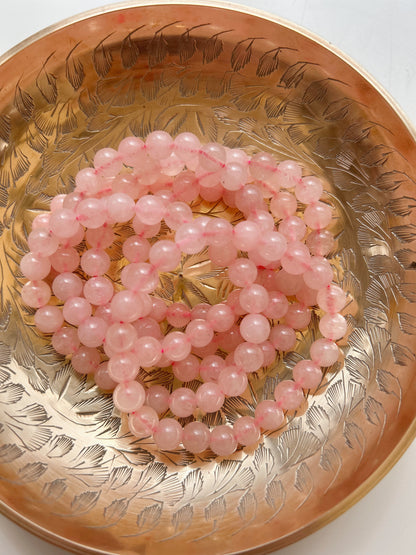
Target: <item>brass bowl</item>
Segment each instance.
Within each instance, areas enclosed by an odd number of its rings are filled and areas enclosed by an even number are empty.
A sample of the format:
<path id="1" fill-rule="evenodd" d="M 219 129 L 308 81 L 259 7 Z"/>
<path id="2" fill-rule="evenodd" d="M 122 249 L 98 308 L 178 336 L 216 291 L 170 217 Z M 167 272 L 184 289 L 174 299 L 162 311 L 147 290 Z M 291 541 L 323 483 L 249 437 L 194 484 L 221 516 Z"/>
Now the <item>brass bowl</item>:
<path id="1" fill-rule="evenodd" d="M 342 55 L 303 32 L 271 17 L 227 6 L 170 4 L 111 7 L 60 23 L 0 58 L 0 163 L 1 249 L 0 346 L 0 510 L 18 523 L 51 542 L 80 553 L 164 555 L 174 553 L 217 555 L 225 553 L 266 553 L 301 538 L 340 514 L 372 487 L 388 471 L 414 437 L 416 405 L 415 352 L 416 317 L 414 188 L 416 183 L 414 134 L 383 91 Z M 159 127 L 173 133 L 192 130 L 205 140 L 220 140 L 229 146 L 270 150 L 278 159 L 293 158 L 328 182 L 329 197 L 338 210 L 336 264 L 339 280 L 354 300 L 348 311 L 350 334 L 344 346 L 344 364 L 330 370 L 325 383 L 301 413 L 291 416 L 284 429 L 265 435 L 255 449 L 241 449 L 227 460 L 208 453 L 196 458 L 185 451 L 158 453 L 150 440 L 138 440 L 129 435 L 109 396 L 101 394 L 90 380 L 76 375 L 33 328 L 33 313 L 22 304 L 19 293 L 23 280 L 17 264 L 27 248 L 26 236 L 35 215 L 46 208 L 51 196 L 71 190 L 76 171 L 90 162 L 94 152 L 102 146 L 116 145 L 128 133 L 142 136 Z M 270 393 L 278 375 L 289 374 L 295 355 L 281 360 L 252 390 L 249 397 L 230 402 L 221 417 L 232 421 L 236 414 L 250 413 L 258 397 Z M 217 282 L 203 283 L 191 263 L 187 280 L 210 292 Z"/>

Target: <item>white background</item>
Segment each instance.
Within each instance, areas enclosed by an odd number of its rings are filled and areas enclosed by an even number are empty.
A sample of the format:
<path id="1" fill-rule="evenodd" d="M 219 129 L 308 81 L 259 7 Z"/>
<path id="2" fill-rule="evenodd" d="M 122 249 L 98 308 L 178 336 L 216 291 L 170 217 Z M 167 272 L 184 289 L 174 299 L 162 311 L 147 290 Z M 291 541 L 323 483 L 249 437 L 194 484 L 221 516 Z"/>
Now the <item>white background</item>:
<path id="1" fill-rule="evenodd" d="M 412 0 L 245 0 L 246 5 L 267 11 L 292 21 L 321 36 L 346 53 L 373 75 L 392 95 L 416 127 L 416 2 Z M 335 521 L 314 534 L 295 544 L 279 551 L 278 555 L 325 555 L 335 553 L 339 555 L 404 555 L 415 553 L 416 538 L 415 519 L 416 480 L 414 474 L 416 467 L 416 443 L 415 441 L 392 471 L 362 500 Z M 5 0 L 2 4 L 0 14 L 0 54 L 30 35 L 59 20 L 102 5 L 104 0 L 72 0 L 68 3 L 57 0 Z M 21 529 L 0 515 L 0 553 L 10 555 L 65 555 L 69 552 L 46 543 Z"/>

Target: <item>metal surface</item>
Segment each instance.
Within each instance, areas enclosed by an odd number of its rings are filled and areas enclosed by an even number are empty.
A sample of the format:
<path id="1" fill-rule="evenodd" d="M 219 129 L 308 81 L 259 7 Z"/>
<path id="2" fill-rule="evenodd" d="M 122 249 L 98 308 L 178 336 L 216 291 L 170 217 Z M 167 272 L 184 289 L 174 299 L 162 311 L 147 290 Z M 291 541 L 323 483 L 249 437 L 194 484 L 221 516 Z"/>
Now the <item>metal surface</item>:
<path id="1" fill-rule="evenodd" d="M 3 512 L 43 537 L 81 553 L 147 554 L 182 553 L 216 554 L 270 551 L 305 535 L 336 516 L 380 478 L 414 436 L 415 408 L 414 335 L 416 331 L 414 260 L 414 137 L 384 94 L 341 57 L 307 35 L 276 20 L 224 8 L 167 4 L 118 8 L 59 25 L 3 58 L 0 68 L 0 184 L 2 271 L 0 370 L 0 494 Z M 339 235 L 334 260 L 340 282 L 355 301 L 348 306 L 350 333 L 344 348 L 345 364 L 328 372 L 325 384 L 299 415 L 292 415 L 285 429 L 267 435 L 256 449 L 240 450 L 227 461 L 208 454 L 200 459 L 184 451 L 160 454 L 149 441 L 132 439 L 108 396 L 100 395 L 92 381 L 76 376 L 33 329 L 33 313 L 22 305 L 19 294 L 22 281 L 18 268 L 32 218 L 46 207 L 51 196 L 71 189 L 76 171 L 89 163 L 98 147 L 114 145 L 130 133 L 142 136 L 159 127 L 173 133 L 192 130 L 205 140 L 218 140 L 230 146 L 269 150 L 278 158 L 293 158 L 324 178 L 339 216 L 334 228 Z M 232 421 L 236 414 L 251 414 L 256 401 L 270 394 L 277 379 L 288 376 L 297 355 L 290 355 L 253 381 L 250 396 L 228 402 L 221 417 Z M 212 283 L 200 277 L 207 269 L 202 259 L 188 260 L 180 290 L 191 284 L 212 300 Z M 156 378 L 165 383 L 172 379 L 163 371 Z M 120 259 L 115 249 L 113 270 L 116 274 Z M 302 343 L 306 353 L 314 331 Z"/>

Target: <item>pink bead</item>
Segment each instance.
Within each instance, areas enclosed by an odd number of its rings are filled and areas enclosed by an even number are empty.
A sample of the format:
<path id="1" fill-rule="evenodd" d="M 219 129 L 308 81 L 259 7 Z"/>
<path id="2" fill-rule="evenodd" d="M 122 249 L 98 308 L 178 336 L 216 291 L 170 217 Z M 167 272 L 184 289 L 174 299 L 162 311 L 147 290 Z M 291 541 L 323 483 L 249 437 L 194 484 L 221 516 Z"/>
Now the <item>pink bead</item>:
<path id="1" fill-rule="evenodd" d="M 294 366 L 293 371 L 293 379 L 298 385 L 304 389 L 316 389 L 320 383 L 322 379 L 322 371 L 320 367 L 311 360 L 301 360 Z"/>
<path id="2" fill-rule="evenodd" d="M 170 229 L 175 230 L 179 229 L 180 226 L 186 223 L 191 223 L 193 220 L 193 216 L 191 208 L 183 202 L 173 202 L 167 206 L 164 218 L 166 224 Z"/>
<path id="3" fill-rule="evenodd" d="M 174 140 L 174 150 L 177 156 L 181 158 L 189 166 L 189 162 L 191 162 L 198 159 L 199 153 L 201 146 L 200 140 L 193 133 L 185 132 L 177 135 Z M 194 167 L 190 168 L 194 170 Z"/>
<path id="4" fill-rule="evenodd" d="M 342 310 L 345 305 L 347 300 L 346 295 L 343 290 L 339 287 L 333 284 L 329 284 L 324 288 L 318 291 L 317 296 L 317 303 L 320 308 L 324 311 L 330 314 L 336 313 Z"/>
<path id="5" fill-rule="evenodd" d="M 213 340 L 214 332 L 212 328 L 206 320 L 199 319 L 195 319 L 190 322 L 187 327 L 185 332 L 193 348 L 194 347 L 205 347 Z"/>
<path id="6" fill-rule="evenodd" d="M 148 238 L 155 237 L 159 233 L 160 229 L 160 222 L 156 223 L 157 224 L 148 225 L 142 222 L 135 216 L 133 219 L 132 224 L 134 232 L 140 237 L 144 238 Z"/>
<path id="7" fill-rule="evenodd" d="M 182 360 L 187 357 L 190 353 L 191 349 L 191 344 L 185 334 L 181 332 L 177 331 L 175 332 L 171 332 L 163 338 L 162 346 L 164 354 L 172 361 L 178 361 Z"/>
<path id="8" fill-rule="evenodd" d="M 43 281 L 28 281 L 23 287 L 21 291 L 21 296 L 24 303 L 29 306 L 33 308 L 39 308 L 45 305 L 49 302 L 51 295 L 51 290 L 48 284 Z"/>
<path id="9" fill-rule="evenodd" d="M 108 372 L 108 361 L 104 361 L 106 362 L 101 363 L 98 367 L 94 373 L 94 378 L 96 383 L 99 388 L 105 391 L 113 391 L 117 384 L 110 376 Z"/>
<path id="10" fill-rule="evenodd" d="M 224 359 L 217 355 L 213 354 L 207 356 L 202 359 L 200 364 L 199 371 L 200 375 L 204 382 L 217 382 L 219 375 L 221 371 L 226 365 Z"/>
<path id="11" fill-rule="evenodd" d="M 159 278 L 158 271 L 151 265 L 147 263 L 131 263 L 123 268 L 120 274 L 121 283 L 128 289 L 139 292 L 150 293 L 154 291 L 159 286 Z"/>
<path id="12" fill-rule="evenodd" d="M 226 303 L 231 309 L 235 315 L 236 316 L 240 316 L 246 313 L 244 309 L 241 306 L 239 299 L 241 290 L 240 289 L 236 289 L 231 291 L 228 295 Z"/>
<path id="13" fill-rule="evenodd" d="M 100 306 L 108 304 L 113 296 L 114 290 L 112 282 L 108 279 L 102 276 L 93 277 L 86 281 L 84 285 L 83 293 L 86 299 L 92 304 L 96 306 Z"/>
<path id="14" fill-rule="evenodd" d="M 127 323 L 114 323 L 107 328 L 105 338 L 105 342 L 111 350 L 115 353 L 120 353 L 128 351 L 132 348 L 137 336 L 135 328 L 131 324 Z"/>
<path id="15" fill-rule="evenodd" d="M 167 410 L 169 406 L 169 402 L 170 394 L 168 390 L 163 386 L 158 385 L 154 385 L 149 387 L 146 394 L 146 404 L 154 409 L 158 414 L 162 414 Z"/>
<path id="16" fill-rule="evenodd" d="M 224 332 L 230 329 L 234 323 L 235 319 L 234 314 L 230 307 L 223 303 L 212 306 L 208 312 L 207 317 L 207 323 L 211 326 L 214 331 L 220 332 Z"/>
<path id="17" fill-rule="evenodd" d="M 44 212 L 46 213 L 41 213 L 36 216 L 33 220 L 31 229 L 33 230 L 37 229 L 46 228 L 49 232 L 50 226 L 49 224 L 50 220 L 50 213 L 48 212 Z"/>
<path id="18" fill-rule="evenodd" d="M 289 303 L 286 296 L 282 293 L 278 291 L 269 291 L 268 296 L 269 298 L 267 307 L 261 312 L 268 318 L 273 319 L 279 319 L 284 317 L 287 312 L 289 307 Z"/>
<path id="19" fill-rule="evenodd" d="M 134 200 L 147 193 L 148 191 L 147 187 L 143 187 L 139 184 L 137 179 L 135 175 L 129 174 L 120 174 L 114 178 L 111 186 L 113 193 L 122 193 L 127 195 Z"/>
<path id="20" fill-rule="evenodd" d="M 234 227 L 233 238 L 233 242 L 235 246 L 238 250 L 247 251 L 251 250 L 257 246 L 260 240 L 261 236 L 261 232 L 260 227 L 253 221 L 248 220 L 237 223 Z"/>
<path id="21" fill-rule="evenodd" d="M 92 312 L 92 308 L 90 303 L 86 299 L 82 297 L 71 297 L 66 300 L 63 309 L 63 316 L 65 320 L 69 323 L 73 325 L 78 326 L 84 321 L 91 316 Z"/>
<path id="22" fill-rule="evenodd" d="M 242 336 L 246 341 L 258 344 L 268 339 L 270 332 L 270 325 L 266 317 L 260 314 L 247 314 L 242 320 L 240 324 L 240 332 Z"/>
<path id="23" fill-rule="evenodd" d="M 96 316 L 101 318 L 106 321 L 108 325 L 110 325 L 114 322 L 111 310 L 111 308 L 110 303 L 106 305 L 96 307 L 94 314 Z"/>
<path id="24" fill-rule="evenodd" d="M 171 136 L 167 133 L 160 130 L 151 132 L 147 137 L 145 143 L 146 147 L 146 151 L 149 156 L 155 159 L 160 160 L 169 156 L 173 147 L 173 140 Z"/>
<path id="25" fill-rule="evenodd" d="M 330 340 L 325 338 L 321 338 L 313 342 L 310 348 L 310 356 L 314 363 L 320 366 L 326 367 L 335 364 L 339 357 L 339 349 L 336 343 Z"/>
<path id="26" fill-rule="evenodd" d="M 294 410 L 298 408 L 302 403 L 304 401 L 304 397 L 302 389 L 292 381 L 288 380 L 284 380 L 279 383 L 276 387 L 274 392 L 274 396 L 278 406 L 286 410 Z"/>
<path id="27" fill-rule="evenodd" d="M 235 193 L 235 200 L 236 206 L 239 210 L 245 214 L 249 214 L 251 211 L 261 209 L 263 206 L 263 195 L 261 189 L 255 185 L 249 184 L 244 187 Z"/>
<path id="28" fill-rule="evenodd" d="M 162 339 L 162 334 L 159 323 L 153 318 L 147 316 L 134 321 L 132 325 L 133 325 L 136 331 L 138 338 L 146 336 L 150 336 L 158 339 Z"/>
<path id="29" fill-rule="evenodd" d="M 234 424 L 233 427 L 234 436 L 238 443 L 244 446 L 250 446 L 255 444 L 259 441 L 260 437 L 260 428 L 253 417 L 248 416 L 244 416 L 237 419 Z"/>
<path id="30" fill-rule="evenodd" d="M 104 340 L 108 325 L 103 319 L 94 316 L 89 318 L 88 318 L 81 323 L 78 328 L 78 336 L 82 344 L 89 347 L 97 347 L 101 346 Z"/>
<path id="31" fill-rule="evenodd" d="M 283 234 L 289 242 L 294 241 L 301 241 L 304 237 L 306 233 L 306 226 L 304 222 L 301 218 L 292 215 L 287 217 L 283 219 L 279 225 L 279 232 Z"/>
<path id="32" fill-rule="evenodd" d="M 61 246 L 65 248 L 72 247 L 74 247 L 80 244 L 83 240 L 85 235 L 85 231 L 83 227 L 80 225 L 78 229 L 75 233 L 75 234 L 70 236 L 70 237 L 63 239 L 61 239 Z"/>
<path id="33" fill-rule="evenodd" d="M 175 420 L 171 418 L 163 418 L 159 423 L 156 429 L 153 434 L 153 438 L 157 446 L 161 450 L 167 450 L 169 451 L 177 449 L 182 439 L 183 431 L 181 425 Z"/>
<path id="34" fill-rule="evenodd" d="M 220 246 L 228 244 L 232 239 L 233 232 L 233 228 L 231 224 L 226 220 L 222 218 L 210 218 L 205 229 L 205 233 L 207 238 L 207 242 L 209 245 Z"/>
<path id="35" fill-rule="evenodd" d="M 270 204 L 270 210 L 274 217 L 278 219 L 284 219 L 294 215 L 297 209 L 297 202 L 295 196 L 288 192 L 284 191 L 278 193 L 272 200 Z"/>
<path id="36" fill-rule="evenodd" d="M 20 262 L 20 268 L 24 276 L 28 279 L 34 281 L 38 281 L 43 279 L 48 276 L 51 268 L 51 261 L 47 258 L 37 256 L 30 252 L 23 256 Z"/>
<path id="37" fill-rule="evenodd" d="M 190 322 L 191 316 L 191 311 L 187 306 L 180 302 L 175 302 L 167 308 L 166 317 L 168 323 L 174 327 L 180 328 L 186 326 Z"/>
<path id="38" fill-rule="evenodd" d="M 80 260 L 78 252 L 72 247 L 64 248 L 60 247 L 50 258 L 51 265 L 58 273 L 74 272 L 78 267 Z"/>
<path id="39" fill-rule="evenodd" d="M 250 213 L 249 220 L 250 220 L 256 223 L 260 230 L 261 235 L 260 238 L 261 239 L 264 233 L 272 231 L 275 229 L 273 216 L 269 213 L 266 208 L 263 210 L 257 210 Z"/>
<path id="40" fill-rule="evenodd" d="M 66 194 L 58 194 L 51 200 L 50 207 L 51 212 L 62 208 L 63 206 L 63 202 L 66 196 Z"/>
<path id="41" fill-rule="evenodd" d="M 248 178 L 248 174 L 247 167 L 242 164 L 237 162 L 232 161 L 228 162 L 221 172 L 220 175 L 222 185 L 226 190 L 231 191 L 237 191 L 241 189 L 246 183 Z"/>
<path id="42" fill-rule="evenodd" d="M 331 340 L 337 340 L 342 338 L 346 334 L 347 330 L 347 323 L 345 317 L 338 313 L 332 314 L 327 314 L 322 317 L 319 323 L 319 328 L 323 336 Z"/>
<path id="43" fill-rule="evenodd" d="M 116 354 L 109 359 L 108 370 L 110 377 L 115 381 L 119 383 L 127 382 L 135 379 L 139 371 L 139 363 L 137 359 L 133 353 L 127 352 L 125 353 Z"/>
<path id="44" fill-rule="evenodd" d="M 306 270 L 303 276 L 306 285 L 312 289 L 321 289 L 329 285 L 333 278 L 334 273 L 331 265 L 328 260 L 322 257 L 312 257 L 310 260 L 310 266 L 308 270 Z"/>
<path id="45" fill-rule="evenodd" d="M 263 366 L 264 362 L 264 355 L 261 346 L 253 343 L 244 342 L 237 346 L 234 352 L 234 359 L 236 366 L 242 368 L 246 372 L 254 372 Z"/>
<path id="46" fill-rule="evenodd" d="M 195 421 L 189 423 L 184 426 L 182 439 L 182 443 L 185 449 L 193 453 L 197 454 L 201 453 L 207 449 L 209 445 L 210 439 L 210 432 L 208 427 L 201 422 Z"/>
<path id="47" fill-rule="evenodd" d="M 178 246 L 173 241 L 163 240 L 159 240 L 151 247 L 149 255 L 150 263 L 156 267 L 160 271 L 173 271 L 179 264 L 181 260 L 181 252 Z"/>
<path id="48" fill-rule="evenodd" d="M 199 373 L 199 368 L 200 364 L 198 358 L 191 354 L 181 361 L 174 362 L 172 365 L 172 370 L 175 377 L 179 380 L 183 382 L 188 382 L 196 379 Z"/>
<path id="49" fill-rule="evenodd" d="M 223 201 L 226 205 L 227 206 L 231 208 L 236 208 L 235 198 L 236 192 L 237 191 L 231 191 L 224 189 L 223 194 Z"/>
<path id="50" fill-rule="evenodd" d="M 291 275 L 283 269 L 276 273 L 275 283 L 277 290 L 287 296 L 291 296 L 296 294 L 304 285 L 303 276 L 301 275 Z"/>
<path id="51" fill-rule="evenodd" d="M 228 269 L 228 275 L 231 282 L 235 285 L 239 287 L 246 287 L 254 282 L 257 276 L 257 269 L 255 264 L 251 261 L 245 258 L 237 258 L 230 266 Z"/>
<path id="52" fill-rule="evenodd" d="M 276 170 L 276 163 L 273 157 L 269 153 L 263 152 L 257 152 L 252 158 L 249 166 L 251 175 L 256 179 L 263 181 L 269 180 L 273 175 Z"/>
<path id="53" fill-rule="evenodd" d="M 111 221 L 116 222 L 126 222 L 133 218 L 135 214 L 135 204 L 133 199 L 129 196 L 123 193 L 115 193 L 107 197 L 107 213 Z"/>
<path id="54" fill-rule="evenodd" d="M 192 347 L 192 353 L 199 357 L 200 358 L 204 358 L 208 356 L 212 355 L 216 353 L 217 349 L 216 337 L 214 336 L 213 340 L 207 346 L 203 347 Z"/>
<path id="55" fill-rule="evenodd" d="M 306 204 L 317 202 L 320 198 L 323 192 L 323 186 L 322 182 L 319 178 L 312 176 L 306 176 L 297 183 L 295 189 L 295 194 L 297 198 L 301 203 Z"/>
<path id="56" fill-rule="evenodd" d="M 212 306 L 207 303 L 200 303 L 196 305 L 191 309 L 191 320 L 198 319 L 204 319 L 205 321 L 208 312 L 211 307 Z"/>
<path id="57" fill-rule="evenodd" d="M 162 349 L 161 342 L 157 339 L 151 336 L 144 336 L 135 340 L 133 349 L 139 363 L 141 367 L 147 368 L 151 367 L 155 365 L 160 361 L 162 354 Z"/>
<path id="58" fill-rule="evenodd" d="M 295 347 L 296 343 L 296 335 L 295 331 L 291 327 L 284 325 L 277 325 L 272 328 L 270 335 L 270 340 L 274 347 L 278 351 L 290 351 Z"/>
<path id="59" fill-rule="evenodd" d="M 307 306 L 313 306 L 317 304 L 317 290 L 315 289 L 311 289 L 305 285 L 296 293 L 296 297 L 299 302 Z"/>
<path id="60" fill-rule="evenodd" d="M 169 402 L 169 406 L 171 411 L 175 416 L 182 417 L 187 417 L 193 414 L 197 406 L 197 400 L 194 392 L 188 388 L 182 387 L 173 391 L 170 396 Z"/>
<path id="61" fill-rule="evenodd" d="M 198 197 L 200 187 L 198 181 L 195 177 L 194 173 L 187 170 L 180 173 L 174 178 L 172 188 L 173 194 L 175 199 L 183 202 L 190 203 Z"/>
<path id="62" fill-rule="evenodd" d="M 287 241 L 284 235 L 278 232 L 271 231 L 273 232 L 265 232 L 262 236 L 260 242 L 258 246 L 258 252 L 261 257 L 268 261 L 280 260 L 285 253 L 287 248 Z"/>
<path id="63" fill-rule="evenodd" d="M 235 350 L 237 346 L 241 344 L 244 341 L 240 333 L 240 329 L 238 325 L 234 324 L 230 329 L 225 332 L 218 333 L 216 337 L 218 344 L 219 348 L 226 352 L 230 352 Z"/>
<path id="64" fill-rule="evenodd" d="M 233 431 L 229 426 L 225 425 L 221 425 L 216 427 L 211 431 L 210 442 L 210 447 L 213 452 L 217 455 L 222 456 L 228 456 L 235 452 L 237 448 L 237 441 L 234 436 Z"/>
<path id="65" fill-rule="evenodd" d="M 76 214 L 78 222 L 82 224 L 86 228 L 96 229 L 103 226 L 106 221 L 107 215 L 105 201 L 102 199 L 88 198 L 80 201 L 76 208 Z"/>
<path id="66" fill-rule="evenodd" d="M 248 251 L 248 258 L 257 266 L 258 270 L 267 269 L 276 269 L 280 268 L 280 261 L 278 260 L 270 261 L 261 256 L 258 249 L 253 249 L 252 251 Z"/>
<path id="67" fill-rule="evenodd" d="M 285 316 L 285 321 L 287 325 L 295 329 L 299 330 L 307 328 L 310 322 L 311 318 L 311 312 L 309 308 L 302 304 L 294 302 L 290 305 L 287 312 Z"/>
<path id="68" fill-rule="evenodd" d="M 229 266 L 234 262 L 237 257 L 238 252 L 236 248 L 231 242 L 227 244 L 222 246 L 216 246 L 210 245 L 208 249 L 208 257 L 210 258 L 211 262 L 214 267 L 225 267 Z"/>
<path id="69" fill-rule="evenodd" d="M 43 228 L 39 228 L 31 231 L 28 237 L 28 244 L 31 252 L 38 256 L 43 257 L 47 257 L 53 254 L 57 250 L 59 243 L 58 239 L 50 233 L 47 229 Z"/>
<path id="70" fill-rule="evenodd" d="M 263 286 L 266 290 L 271 291 L 275 290 L 275 282 L 276 274 L 275 270 L 271 269 L 263 268 L 265 269 L 258 269 L 258 276 L 255 282 Z"/>
<path id="71" fill-rule="evenodd" d="M 281 176 L 280 182 L 282 187 L 291 188 L 295 186 L 300 180 L 302 176 L 302 169 L 298 163 L 292 160 L 286 160 L 278 164 L 278 170 Z"/>
<path id="72" fill-rule="evenodd" d="M 196 397 L 198 408 L 202 411 L 208 413 L 212 413 L 220 410 L 224 403 L 225 397 L 219 385 L 215 383 L 211 382 L 207 382 L 201 385 L 200 385 L 196 392 Z"/>
<path id="73" fill-rule="evenodd" d="M 152 297 L 152 309 L 150 315 L 150 316 L 158 322 L 162 322 L 165 319 L 167 311 L 167 307 L 164 301 L 161 299 L 157 297 Z"/>
<path id="74" fill-rule="evenodd" d="M 76 209 L 78 205 L 85 197 L 85 193 L 77 190 L 73 192 L 68 194 L 67 194 L 65 199 L 64 200 L 63 204 L 63 208 L 75 213 Z"/>
<path id="75" fill-rule="evenodd" d="M 187 254 L 195 254 L 201 251 L 206 245 L 206 240 L 204 236 L 203 232 L 196 222 L 182 224 L 177 230 L 175 237 L 175 241 L 182 251 Z"/>
<path id="76" fill-rule="evenodd" d="M 75 212 L 66 208 L 62 208 L 51 213 L 49 221 L 49 229 L 57 238 L 64 239 L 73 235 L 76 233 L 79 227 Z"/>
<path id="77" fill-rule="evenodd" d="M 113 296 L 110 304 L 114 320 L 120 322 L 133 322 L 139 318 L 147 315 L 147 305 L 144 299 L 146 295 L 139 293 L 135 293 L 131 291 L 120 291 Z"/>
<path id="78" fill-rule="evenodd" d="M 116 408 L 124 413 L 130 413 L 138 410 L 143 405 L 145 398 L 145 391 L 142 385 L 136 381 L 131 381 L 127 382 L 121 383 L 116 386 L 113 392 L 113 401 Z"/>
<path id="79" fill-rule="evenodd" d="M 146 406 L 142 406 L 129 415 L 128 424 L 130 432 L 136 437 L 141 438 L 151 436 L 156 429 L 158 425 L 159 421 L 158 416 L 155 410 L 150 407 Z"/>
<path id="80" fill-rule="evenodd" d="M 267 290 L 262 286 L 254 283 L 246 287 L 240 291 L 239 301 L 242 308 L 248 313 L 259 313 L 264 311 L 267 307 L 269 303 L 269 296 Z"/>
<path id="81" fill-rule="evenodd" d="M 93 163 L 94 167 L 101 176 L 108 177 L 112 177 L 118 174 L 122 167 L 122 160 L 117 151 L 111 148 L 104 148 L 97 151 L 94 157 Z"/>
<path id="82" fill-rule="evenodd" d="M 312 231 L 309 235 L 306 240 L 306 244 L 309 249 L 311 254 L 317 256 L 326 256 L 334 249 L 335 241 L 332 233 L 325 229 Z"/>
<path id="83" fill-rule="evenodd" d="M 307 226 L 314 230 L 320 230 L 328 226 L 332 219 L 332 211 L 331 207 L 319 201 L 308 205 L 304 213 L 304 220 Z"/>
<path id="84" fill-rule="evenodd" d="M 106 273 L 110 266 L 110 259 L 108 255 L 105 251 L 98 249 L 89 249 L 84 252 L 81 257 L 81 267 L 86 274 L 92 276 L 100 276 Z"/>
<path id="85" fill-rule="evenodd" d="M 287 249 L 284 255 L 281 260 L 281 264 L 283 269 L 288 273 L 292 275 L 299 275 L 304 273 L 310 266 L 310 259 L 311 259 L 309 250 L 302 242 L 294 241 L 288 244 Z"/>
<path id="86" fill-rule="evenodd" d="M 152 225 L 157 224 L 163 219 L 165 212 L 165 201 L 161 198 L 157 196 L 153 195 L 145 195 L 138 199 L 135 208 L 136 216 L 141 222 L 147 225 Z"/>
<path id="87" fill-rule="evenodd" d="M 201 168 L 206 171 L 213 172 L 218 170 L 224 167 L 224 163 L 226 159 L 226 152 L 223 146 L 217 143 L 207 143 L 200 148 L 199 155 L 199 163 Z"/>
<path id="88" fill-rule="evenodd" d="M 82 346 L 72 355 L 71 362 L 72 366 L 74 370 L 81 374 L 87 374 L 92 373 L 96 371 L 100 363 L 101 359 L 101 355 L 97 349 L 84 346 Z"/>
<path id="89" fill-rule="evenodd" d="M 76 329 L 68 327 L 62 327 L 55 332 L 52 337 L 52 345 L 56 352 L 63 355 L 67 355 L 75 353 L 79 347 L 80 343 L 78 337 Z"/>
<path id="90" fill-rule="evenodd" d="M 276 350 L 271 342 L 271 341 L 268 340 L 258 345 L 262 350 L 264 359 L 263 366 L 267 367 L 274 363 L 276 359 Z"/>
<path id="91" fill-rule="evenodd" d="M 128 166 L 133 167 L 140 166 L 146 156 L 144 146 L 144 142 L 140 138 L 134 137 L 127 137 L 121 141 L 118 147 L 118 153 L 121 158 L 123 163 Z"/>
<path id="92" fill-rule="evenodd" d="M 220 373 L 218 377 L 218 385 L 224 394 L 231 397 L 238 396 L 243 394 L 247 387 L 248 381 L 246 373 L 235 366 L 226 366 Z"/>
<path id="93" fill-rule="evenodd" d="M 274 430 L 278 428 L 283 424 L 284 420 L 284 415 L 282 410 L 278 407 L 274 401 L 268 400 L 264 400 L 257 404 L 255 411 L 255 420 L 258 426 L 266 430 Z"/>

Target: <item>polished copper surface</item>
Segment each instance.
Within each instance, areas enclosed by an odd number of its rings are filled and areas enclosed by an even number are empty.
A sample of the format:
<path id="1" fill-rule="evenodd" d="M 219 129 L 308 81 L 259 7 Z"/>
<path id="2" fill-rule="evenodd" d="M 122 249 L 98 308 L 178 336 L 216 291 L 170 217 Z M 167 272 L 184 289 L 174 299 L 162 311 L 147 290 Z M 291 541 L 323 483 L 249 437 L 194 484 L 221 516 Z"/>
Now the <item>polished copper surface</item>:
<path id="1" fill-rule="evenodd" d="M 1 277 L 0 318 L 0 495 L 2 512 L 37 534 L 74 552 L 131 555 L 266 553 L 306 535 L 338 515 L 360 497 L 391 467 L 414 436 L 416 407 L 415 346 L 415 136 L 385 93 L 344 57 L 299 29 L 273 18 L 233 7 L 166 3 L 162 5 L 122 5 L 60 23 L 19 46 L 0 59 L 0 215 Z M 109 396 L 101 395 L 91 380 L 74 374 L 69 363 L 57 355 L 33 327 L 33 312 L 22 304 L 19 292 L 24 281 L 17 265 L 27 248 L 26 237 L 34 216 L 46 208 L 52 195 L 71 190 L 76 171 L 91 162 L 94 152 L 102 146 L 116 146 L 126 134 L 144 135 L 160 127 L 174 134 L 185 130 L 197 133 L 204 141 L 218 140 L 229 146 L 270 151 L 279 159 L 293 158 L 328 183 L 328 198 L 337 209 L 337 248 L 333 258 L 341 284 L 350 294 L 348 340 L 343 344 L 344 362 L 329 370 L 322 387 L 281 431 L 266 434 L 254 449 L 242 449 L 226 460 L 207 452 L 201 458 L 184 451 L 158 453 L 151 441 L 132 438 Z M 203 255 L 185 261 L 182 276 L 165 276 L 160 295 L 223 298 L 229 285 L 222 275 L 214 275 Z M 279 360 L 253 382 L 247 397 L 229 400 L 216 420 L 231 421 L 239 414 L 251 414 L 258 400 L 270 394 L 277 380 L 290 375 L 297 353 Z M 315 332 L 313 328 L 305 337 L 299 354 L 306 354 Z M 113 276 L 122 264 L 117 247 L 113 252 Z M 170 372 L 160 372 L 152 379 L 171 384 Z"/>

